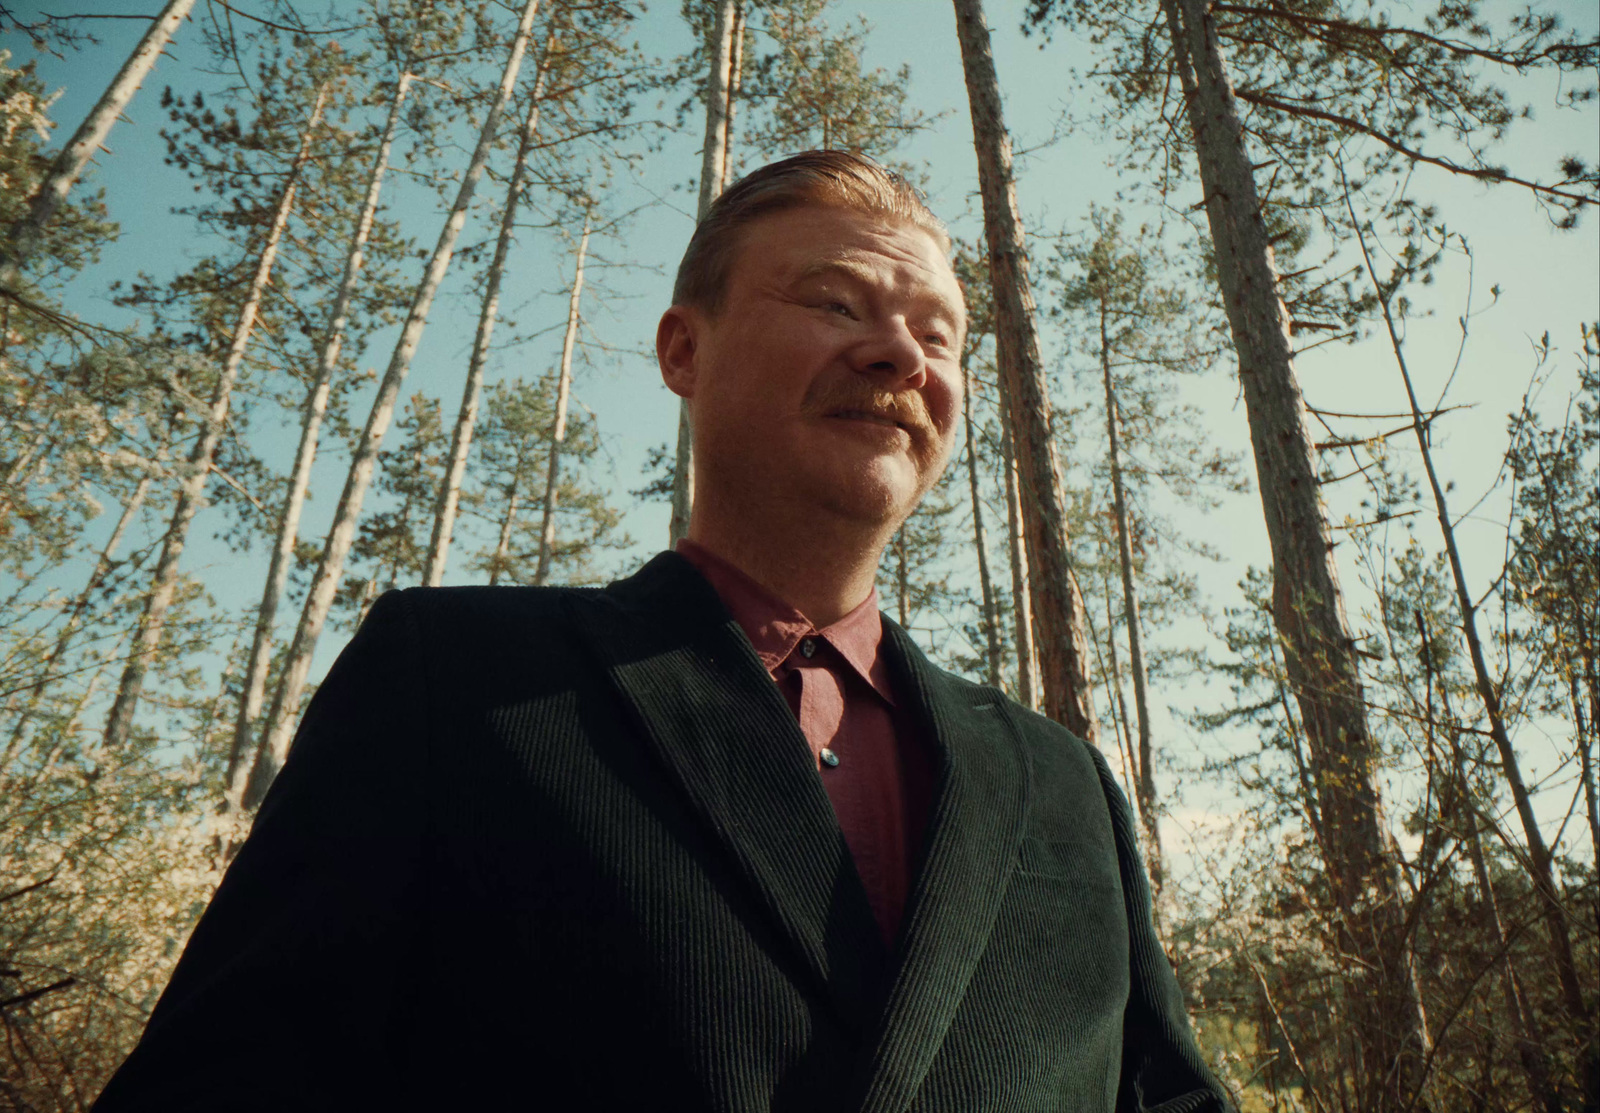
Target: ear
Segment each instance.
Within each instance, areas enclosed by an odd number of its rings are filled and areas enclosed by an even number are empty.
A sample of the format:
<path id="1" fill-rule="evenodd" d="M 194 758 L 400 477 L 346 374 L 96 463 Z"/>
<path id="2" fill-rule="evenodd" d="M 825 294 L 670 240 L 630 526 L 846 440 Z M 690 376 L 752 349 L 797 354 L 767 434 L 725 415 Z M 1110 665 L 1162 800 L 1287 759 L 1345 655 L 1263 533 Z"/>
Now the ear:
<path id="1" fill-rule="evenodd" d="M 659 322 L 656 337 L 656 348 L 659 368 L 665 385 L 674 393 L 685 399 L 693 398 L 698 381 L 698 366 L 697 359 L 702 321 L 698 312 L 689 306 L 674 305 L 665 312 Z"/>

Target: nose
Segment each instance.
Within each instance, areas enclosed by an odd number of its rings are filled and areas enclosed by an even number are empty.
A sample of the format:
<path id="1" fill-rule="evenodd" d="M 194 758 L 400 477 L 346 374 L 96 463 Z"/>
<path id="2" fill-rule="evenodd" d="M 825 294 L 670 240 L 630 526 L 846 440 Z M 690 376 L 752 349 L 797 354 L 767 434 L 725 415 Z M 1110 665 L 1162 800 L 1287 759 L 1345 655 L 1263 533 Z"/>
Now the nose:
<path id="1" fill-rule="evenodd" d="M 854 350 L 852 361 L 857 371 L 872 377 L 883 387 L 891 390 L 918 389 L 925 384 L 928 374 L 928 361 L 921 342 L 911 330 L 905 318 L 897 316 L 885 320 Z"/>

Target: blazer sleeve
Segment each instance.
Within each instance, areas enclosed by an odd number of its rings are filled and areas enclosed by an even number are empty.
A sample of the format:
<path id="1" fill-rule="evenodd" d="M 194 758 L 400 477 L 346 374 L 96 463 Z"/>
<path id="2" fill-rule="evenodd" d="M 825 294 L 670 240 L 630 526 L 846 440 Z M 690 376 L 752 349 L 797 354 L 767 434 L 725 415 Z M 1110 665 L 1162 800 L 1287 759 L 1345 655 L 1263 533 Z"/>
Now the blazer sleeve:
<path id="1" fill-rule="evenodd" d="M 1123 1058 L 1116 1113 L 1234 1113 L 1225 1090 L 1205 1064 L 1191 1028 L 1178 983 L 1154 928 L 1148 879 L 1141 857 L 1131 809 L 1102 754 L 1092 745 L 1087 747 L 1093 758 L 1110 811 L 1130 938 L 1130 996 L 1124 1019 Z"/>
<path id="2" fill-rule="evenodd" d="M 396 1108 L 383 1089 L 414 1073 L 415 1064 L 397 1063 L 404 1040 L 404 984 L 424 959 L 419 933 L 427 707 L 416 626 L 403 594 L 381 596 L 311 701 L 286 763 L 260 808 L 253 827 L 196 928 L 137 1046 L 92 1107 L 99 1113 Z"/>

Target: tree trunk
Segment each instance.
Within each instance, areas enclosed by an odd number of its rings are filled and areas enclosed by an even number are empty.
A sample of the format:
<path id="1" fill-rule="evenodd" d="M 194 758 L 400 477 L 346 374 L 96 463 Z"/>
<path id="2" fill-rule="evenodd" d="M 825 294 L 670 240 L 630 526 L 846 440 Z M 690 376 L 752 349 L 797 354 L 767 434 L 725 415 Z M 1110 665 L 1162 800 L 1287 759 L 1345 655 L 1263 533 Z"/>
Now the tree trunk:
<path id="1" fill-rule="evenodd" d="M 731 34 L 731 56 L 726 101 L 725 125 L 723 129 L 723 151 L 718 195 L 726 188 L 732 165 L 731 160 L 736 105 L 742 82 L 742 69 L 746 23 L 746 12 L 743 0 L 736 0 L 733 27 Z"/>
<path id="2" fill-rule="evenodd" d="M 1120 414 L 1111 371 L 1106 304 L 1102 301 L 1100 307 L 1100 351 L 1105 399 L 1111 477 L 1120 574 L 1124 605 L 1137 732 L 1137 777 L 1135 792 L 1146 831 L 1149 852 L 1147 866 L 1154 896 L 1159 897 L 1164 880 L 1164 862 L 1161 847 L 1152 761 L 1152 739 L 1148 695 L 1148 675 L 1144 656 L 1138 595 L 1133 573 L 1130 526 L 1120 459 Z M 1114 629 L 1107 634 L 1114 639 Z"/>
<path id="3" fill-rule="evenodd" d="M 1128 709 L 1122 682 L 1122 668 L 1114 634 L 1116 625 L 1113 604 L 1113 593 L 1107 578 L 1102 576 L 1102 593 L 1106 614 L 1108 635 L 1105 643 L 1109 662 L 1109 670 L 1100 662 L 1111 696 L 1107 704 L 1112 720 L 1112 733 L 1118 744 L 1125 773 L 1126 791 L 1135 808 L 1139 808 L 1137 786 L 1139 779 L 1139 768 L 1130 732 Z M 1097 636 L 1091 625 L 1091 637 Z"/>
<path id="4" fill-rule="evenodd" d="M 526 0 L 494 101 L 490 106 L 470 161 L 463 174 L 451 212 L 442 229 L 423 278 L 416 289 L 404 328 L 399 337 L 353 456 L 335 516 L 270 708 L 242 801 L 247 810 L 258 805 L 288 752 L 315 647 L 335 595 L 356 529 L 362 504 L 405 376 L 423 333 L 431 305 L 447 271 L 477 184 L 489 157 L 498 125 L 515 83 L 541 0 Z"/>
<path id="5" fill-rule="evenodd" d="M 298 531 L 320 433 L 358 279 L 402 109 L 413 75 L 403 71 L 397 78 L 385 125 L 351 244 L 310 389 L 304 405 L 300 436 L 277 526 L 276 536 L 244 675 L 240 704 L 226 768 L 225 805 L 233 810 L 239 806 L 248 767 L 246 762 L 263 702 L 278 607 L 282 601 L 298 537 Z"/>
<path id="6" fill-rule="evenodd" d="M 313 138 L 320 123 L 327 86 L 320 88 L 297 152 L 287 174 L 235 326 L 227 356 L 217 378 L 200 433 L 193 446 L 180 481 L 172 517 L 163 542 L 144 611 L 138 625 L 105 730 L 106 749 L 116 750 L 126 742 L 141 695 L 144 678 L 162 637 L 166 614 L 177 588 L 179 562 L 212 469 L 213 458 L 228 418 L 231 393 L 244 357 L 294 201 L 300 175 L 310 155 Z"/>
<path id="7" fill-rule="evenodd" d="M 162 12 L 152 20 L 143 37 L 66 146 L 58 154 L 30 202 L 27 214 L 15 223 L 0 254 L 0 290 L 11 291 L 17 287 L 20 269 L 37 247 L 50 220 L 64 200 L 94 152 L 102 146 L 111 129 L 194 4 L 195 0 L 169 0 Z"/>
<path id="8" fill-rule="evenodd" d="M 1457 608 L 1477 690 L 1524 835 L 1528 871 L 1539 900 L 1565 1009 L 1581 1036 L 1589 1036 L 1594 1024 L 1585 1006 L 1563 908 L 1553 873 L 1552 856 L 1533 812 L 1531 798 L 1521 774 L 1519 760 L 1508 734 L 1497 690 L 1488 670 L 1485 654 L 1476 627 L 1476 608 L 1466 581 L 1445 494 L 1433 463 L 1427 420 L 1421 412 L 1390 306 L 1390 296 L 1378 286 L 1374 266 L 1347 190 L 1345 198 L 1369 277 L 1374 285 L 1395 359 L 1409 402 L 1413 429 L 1434 503 L 1456 595 Z"/>
<path id="9" fill-rule="evenodd" d="M 1001 438 L 1007 506 L 1007 532 L 1012 588 L 1014 637 L 1017 657 L 1018 691 L 1020 702 L 1031 710 L 1038 710 L 1037 672 L 1032 635 L 1032 619 L 1026 547 L 1023 542 L 1020 487 L 1012 439 L 1008 406 L 1003 385 L 1000 392 L 1002 404 Z"/>
<path id="10" fill-rule="evenodd" d="M 515 234 L 515 222 L 520 198 L 526 184 L 529 158 L 538 133 L 541 102 L 547 69 L 556 43 L 552 34 L 538 68 L 530 96 L 531 103 L 520 137 L 514 168 L 507 189 L 495 251 L 487 273 L 485 289 L 461 404 L 453 431 L 451 447 L 436 506 L 424 581 L 425 586 L 441 585 L 458 507 L 460 490 L 480 403 L 482 384 L 497 314 L 506 263 Z"/>
<path id="11" fill-rule="evenodd" d="M 356 626 L 359 626 L 364 620 L 372 604 L 376 600 L 378 593 L 378 579 L 376 575 L 364 582 L 361 595 L 358 601 Z"/>
<path id="12" fill-rule="evenodd" d="M 233 675 L 234 667 L 233 651 L 237 649 L 237 640 L 225 659 L 226 663 L 220 676 L 216 694 L 212 698 L 205 717 L 205 722 L 196 745 L 197 752 L 202 755 L 208 754 L 212 741 L 222 724 L 227 684 Z"/>
<path id="13" fill-rule="evenodd" d="M 1009 398 L 1016 458 L 1020 472 L 1025 545 L 1028 550 L 1033 611 L 1042 676 L 1044 712 L 1087 741 L 1096 741 L 1084 606 L 1079 588 L 1072 576 L 1063 486 L 1052 430 L 1048 383 L 1042 364 L 1023 231 L 1017 205 L 1010 140 L 1003 123 L 999 91 L 981 0 L 953 0 L 970 104 L 993 286 L 997 364 Z"/>
<path id="14" fill-rule="evenodd" d="M 517 485 L 513 483 L 506 492 L 506 507 L 503 515 L 496 548 L 490 572 L 489 586 L 497 586 L 503 567 L 508 555 L 510 539 L 518 508 L 519 492 Z"/>
<path id="15" fill-rule="evenodd" d="M 570 393 L 572 359 L 580 318 L 580 304 L 587 247 L 591 230 L 591 216 L 586 213 L 584 226 L 577 251 L 574 277 L 559 369 L 554 420 L 549 448 L 545 495 L 535 585 L 543 585 L 547 579 L 555 541 L 555 512 L 558 495 L 560 458 L 565 436 Z"/>
<path id="16" fill-rule="evenodd" d="M 724 184 L 728 138 L 730 82 L 737 0 L 719 0 L 711 38 L 710 68 L 706 84 L 706 118 L 697 220 L 703 220 Z M 672 546 L 686 536 L 693 500 L 693 473 L 692 433 L 687 403 L 680 399 L 678 437 L 673 480 L 669 541 Z"/>
<path id="17" fill-rule="evenodd" d="M 993 587 L 989 570 L 976 455 L 976 444 L 971 405 L 971 397 L 974 380 L 970 372 L 964 372 L 966 379 L 963 412 L 975 548 L 979 573 L 986 655 L 986 683 L 999 688 L 1001 681 L 1001 651 Z"/>
<path id="18" fill-rule="evenodd" d="M 896 558 L 897 611 L 899 623 L 902 628 L 909 628 L 909 597 L 907 555 L 905 528 L 904 523 L 900 530 L 896 533 L 894 543 Z"/>
<path id="19" fill-rule="evenodd" d="M 1301 713 L 1316 778 L 1333 899 L 1339 912 L 1340 945 L 1351 954 L 1353 1017 L 1362 1054 L 1354 1067 L 1359 1109 L 1404 1109 L 1423 1083 L 1422 1068 L 1429 1041 L 1411 970 L 1412 954 L 1395 866 L 1385 849 L 1384 825 L 1354 641 L 1349 632 L 1300 392 L 1294 371 L 1287 312 L 1278 293 L 1276 269 L 1237 108 L 1204 0 L 1162 0 L 1195 142 L 1221 292 L 1234 340 L 1274 571 L 1273 617 L 1283 642 L 1286 670 Z"/>

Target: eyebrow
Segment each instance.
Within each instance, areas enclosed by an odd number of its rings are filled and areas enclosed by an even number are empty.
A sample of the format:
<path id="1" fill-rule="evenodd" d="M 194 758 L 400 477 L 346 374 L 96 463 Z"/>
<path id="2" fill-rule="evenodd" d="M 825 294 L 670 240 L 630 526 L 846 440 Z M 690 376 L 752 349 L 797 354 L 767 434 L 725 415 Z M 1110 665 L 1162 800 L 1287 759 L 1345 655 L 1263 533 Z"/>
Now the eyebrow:
<path id="1" fill-rule="evenodd" d="M 816 279 L 837 275 L 867 284 L 873 284 L 877 274 L 871 269 L 848 257 L 839 257 L 811 263 L 792 280 L 797 285 Z M 925 286 L 915 300 L 934 306 L 955 330 L 964 332 L 965 318 L 964 307 L 939 293 L 930 286 Z"/>

